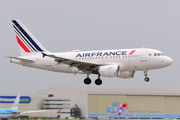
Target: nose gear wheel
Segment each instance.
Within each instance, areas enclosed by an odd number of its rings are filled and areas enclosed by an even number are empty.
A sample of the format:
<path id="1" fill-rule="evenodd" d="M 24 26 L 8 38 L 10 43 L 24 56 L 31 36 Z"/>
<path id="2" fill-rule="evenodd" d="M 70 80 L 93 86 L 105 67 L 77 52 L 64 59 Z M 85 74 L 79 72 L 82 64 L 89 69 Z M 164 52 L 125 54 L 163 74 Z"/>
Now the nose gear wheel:
<path id="1" fill-rule="evenodd" d="M 145 82 L 149 82 L 150 79 L 146 76 L 149 74 L 146 73 L 150 70 L 144 70 L 144 74 L 145 78 L 144 77 Z"/>
<path id="2" fill-rule="evenodd" d="M 144 80 L 146 81 L 144 82 L 149 82 L 149 78 L 147 77 L 146 76 Z"/>

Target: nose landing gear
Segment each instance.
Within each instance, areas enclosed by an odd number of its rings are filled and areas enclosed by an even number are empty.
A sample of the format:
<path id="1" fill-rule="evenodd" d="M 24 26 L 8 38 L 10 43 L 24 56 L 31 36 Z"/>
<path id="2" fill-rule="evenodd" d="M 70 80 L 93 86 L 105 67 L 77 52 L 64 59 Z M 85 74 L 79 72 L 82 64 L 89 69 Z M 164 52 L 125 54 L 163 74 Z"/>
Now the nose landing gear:
<path id="1" fill-rule="evenodd" d="M 149 78 L 147 77 L 144 78 L 145 82 L 149 82 Z"/>
<path id="2" fill-rule="evenodd" d="M 144 73 L 145 79 L 144 77 L 145 82 L 149 82 L 149 78 L 147 76 L 148 74 L 146 73 L 150 70 L 145 70 Z"/>

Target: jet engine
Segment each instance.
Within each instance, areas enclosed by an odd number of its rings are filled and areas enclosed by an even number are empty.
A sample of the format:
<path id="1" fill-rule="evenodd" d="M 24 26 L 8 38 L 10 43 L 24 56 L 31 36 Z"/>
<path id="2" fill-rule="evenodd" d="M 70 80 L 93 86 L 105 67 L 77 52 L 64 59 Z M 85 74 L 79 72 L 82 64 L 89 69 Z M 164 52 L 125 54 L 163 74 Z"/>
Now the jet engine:
<path id="1" fill-rule="evenodd" d="M 119 75 L 120 71 L 119 70 L 119 66 L 117 65 L 107 65 L 105 66 L 100 66 L 98 70 L 99 75 L 105 77 L 117 77 Z"/>
<path id="2" fill-rule="evenodd" d="M 98 72 L 99 75 L 105 77 L 111 77 L 126 78 L 124 79 L 129 78 L 133 78 L 135 73 L 135 71 L 122 71 L 122 68 L 124 69 L 124 66 L 120 68 L 120 66 L 118 65 L 107 65 L 105 66 L 100 66 L 98 70 L 97 72 L 96 70 L 96 74 Z"/>
<path id="3" fill-rule="evenodd" d="M 121 71 L 119 75 L 116 77 L 121 78 L 126 78 L 124 79 L 129 78 L 133 78 L 135 74 L 135 71 Z"/>

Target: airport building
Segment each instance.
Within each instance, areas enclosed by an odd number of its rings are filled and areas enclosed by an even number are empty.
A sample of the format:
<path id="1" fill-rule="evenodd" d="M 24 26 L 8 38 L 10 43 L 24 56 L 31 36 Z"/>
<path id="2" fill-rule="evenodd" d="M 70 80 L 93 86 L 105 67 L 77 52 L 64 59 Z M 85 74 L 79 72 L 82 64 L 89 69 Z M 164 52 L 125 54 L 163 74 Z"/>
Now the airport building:
<path id="1" fill-rule="evenodd" d="M 113 118 L 122 117 L 126 117 L 126 116 L 134 118 L 180 118 L 180 88 L 156 87 L 132 87 L 110 86 L 65 86 L 59 85 L 61 86 L 57 86 L 44 90 L 40 91 L 33 95 L 29 94 L 30 95 L 21 95 L 21 100 L 19 106 L 19 111 L 23 111 L 42 110 L 42 109 L 51 111 L 46 112 L 26 114 L 20 116 L 35 117 L 46 117 L 53 118 L 57 117 L 58 113 L 57 113 L 60 108 L 61 110 L 60 114 L 61 118 L 71 117 L 71 109 L 77 105 L 81 110 L 81 115 L 78 117 L 88 118 L 88 117 L 92 118 L 96 118 L 115 117 Z M 0 95 L 0 108 L 11 108 L 12 104 L 12 99 L 15 99 L 16 95 Z M 128 101 L 128 107 L 122 110 L 122 113 L 119 117 L 118 113 L 120 108 L 120 104 Z"/>

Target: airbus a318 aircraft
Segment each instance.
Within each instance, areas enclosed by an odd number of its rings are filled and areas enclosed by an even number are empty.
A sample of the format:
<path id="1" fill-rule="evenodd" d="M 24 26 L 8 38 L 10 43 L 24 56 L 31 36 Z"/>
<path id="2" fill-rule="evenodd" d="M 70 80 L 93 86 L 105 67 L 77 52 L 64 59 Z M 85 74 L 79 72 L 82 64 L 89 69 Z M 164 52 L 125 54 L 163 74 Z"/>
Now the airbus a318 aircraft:
<path id="1" fill-rule="evenodd" d="M 22 112 L 18 111 L 18 107 L 20 99 L 20 95 L 18 95 L 15 100 L 13 105 L 12 108 L 9 109 L 5 108 L 0 108 L 0 118 L 4 120 L 8 120 L 6 119 L 11 118 L 19 115 L 22 114 L 32 113 L 37 112 L 44 112 L 49 110 L 42 110 L 30 111 L 26 111 Z"/>
<path id="2" fill-rule="evenodd" d="M 90 74 L 97 74 L 98 78 L 94 81 L 97 86 L 102 84 L 101 76 L 105 77 L 134 78 L 135 71 L 144 71 L 145 79 L 144 79 L 147 83 L 149 80 L 146 73 L 150 70 L 166 67 L 172 64 L 173 60 L 169 57 L 165 55 L 159 50 L 142 48 L 132 49 L 119 49 L 107 50 L 87 51 L 73 50 L 69 52 L 56 53 L 50 52 L 43 47 L 40 43 L 30 32 L 23 24 L 20 20 L 12 20 L 14 29 L 16 36 L 17 41 L 20 47 L 21 57 L 11 57 L 11 62 L 25 66 L 46 70 L 58 72 L 78 74 L 85 74 L 88 76 L 84 79 L 84 83 L 88 85 L 91 83 Z"/>

